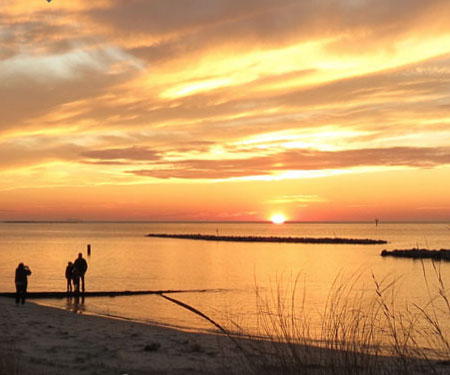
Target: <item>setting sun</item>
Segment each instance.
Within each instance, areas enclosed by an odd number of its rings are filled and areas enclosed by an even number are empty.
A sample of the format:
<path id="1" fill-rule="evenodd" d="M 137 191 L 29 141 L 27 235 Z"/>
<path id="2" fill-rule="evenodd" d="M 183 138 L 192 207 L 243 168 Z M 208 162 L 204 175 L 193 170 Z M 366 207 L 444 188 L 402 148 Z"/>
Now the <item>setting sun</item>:
<path id="1" fill-rule="evenodd" d="M 285 222 L 286 220 L 285 216 L 281 214 L 273 214 L 271 218 L 272 223 L 277 224 L 281 224 Z"/>

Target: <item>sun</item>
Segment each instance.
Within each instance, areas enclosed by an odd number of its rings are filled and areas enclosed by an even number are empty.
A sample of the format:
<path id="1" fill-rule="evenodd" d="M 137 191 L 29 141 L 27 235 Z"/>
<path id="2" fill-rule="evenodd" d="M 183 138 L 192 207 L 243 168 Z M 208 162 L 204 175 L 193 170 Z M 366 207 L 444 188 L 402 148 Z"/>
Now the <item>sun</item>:
<path id="1" fill-rule="evenodd" d="M 282 214 L 276 214 L 272 215 L 270 220 L 275 224 L 283 224 L 286 220 L 285 216 Z"/>

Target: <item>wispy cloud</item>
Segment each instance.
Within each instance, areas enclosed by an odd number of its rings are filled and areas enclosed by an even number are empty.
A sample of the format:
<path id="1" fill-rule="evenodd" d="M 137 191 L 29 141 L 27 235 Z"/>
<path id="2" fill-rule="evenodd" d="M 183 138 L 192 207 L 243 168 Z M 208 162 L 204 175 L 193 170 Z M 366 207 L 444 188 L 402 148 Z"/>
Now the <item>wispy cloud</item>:
<path id="1" fill-rule="evenodd" d="M 210 160 L 182 160 L 171 162 L 159 161 L 153 164 L 153 169 L 148 169 L 131 170 L 127 172 L 137 175 L 157 178 L 212 179 L 223 179 L 247 176 L 277 175 L 289 171 L 313 171 L 367 167 L 407 167 L 428 168 L 450 164 L 450 148 L 413 148 L 399 147 L 399 148 L 351 150 L 347 151 L 327 152 L 311 150 L 297 150 L 281 152 L 270 156 L 248 158 L 244 159 Z"/>
<path id="2" fill-rule="evenodd" d="M 139 147 L 130 147 L 132 148 L 118 149 L 119 148 L 114 149 L 94 150 L 83 153 L 83 156 L 94 159 L 105 160 L 126 160 L 128 161 L 133 160 L 150 161 L 159 159 L 158 154 L 154 151 Z"/>
<path id="3" fill-rule="evenodd" d="M 303 204 L 314 202 L 325 202 L 324 198 L 321 197 L 317 195 L 307 195 L 303 194 L 305 195 L 288 195 L 282 196 L 268 200 L 266 203 L 271 204 L 292 204 L 296 203 Z"/>

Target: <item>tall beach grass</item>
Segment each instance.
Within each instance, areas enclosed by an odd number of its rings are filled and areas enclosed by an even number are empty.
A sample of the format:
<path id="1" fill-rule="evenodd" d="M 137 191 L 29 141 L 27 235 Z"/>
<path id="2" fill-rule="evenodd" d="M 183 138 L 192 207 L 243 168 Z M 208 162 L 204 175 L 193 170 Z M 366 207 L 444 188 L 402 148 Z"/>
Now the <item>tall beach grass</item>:
<path id="1" fill-rule="evenodd" d="M 338 276 L 331 287 L 327 300 L 323 307 L 315 312 L 308 307 L 307 291 L 301 278 L 278 279 L 274 290 L 262 290 L 256 287 L 257 320 L 257 333 L 248 334 L 241 326 L 237 335 L 242 338 L 251 338 L 241 344 L 244 361 L 249 373 L 260 374 L 420 374 L 424 373 L 437 374 L 450 373 L 450 301 L 439 263 L 432 262 L 429 268 L 422 261 L 423 279 L 429 298 L 429 302 L 422 306 L 411 302 L 399 304 L 396 299 L 398 280 L 386 278 L 380 281 L 372 274 L 373 284 L 361 285 L 359 276 Z M 431 267 L 432 275 L 426 270 Z"/>

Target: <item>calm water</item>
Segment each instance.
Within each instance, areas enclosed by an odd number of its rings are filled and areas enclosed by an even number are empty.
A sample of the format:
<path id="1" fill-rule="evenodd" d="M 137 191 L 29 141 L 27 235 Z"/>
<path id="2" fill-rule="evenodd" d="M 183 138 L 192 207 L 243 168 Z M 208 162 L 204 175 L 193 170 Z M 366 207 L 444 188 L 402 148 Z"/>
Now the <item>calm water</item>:
<path id="1" fill-rule="evenodd" d="M 185 293 L 172 296 L 199 309 L 220 323 L 233 319 L 244 326 L 253 327 L 256 314 L 255 285 L 269 293 L 278 285 L 287 285 L 289 279 L 301 274 L 301 282 L 305 284 L 308 309 L 317 310 L 325 303 L 330 287 L 337 275 L 360 275 L 359 287 L 373 289 L 372 272 L 380 280 L 386 277 L 400 279 L 396 297 L 399 302 L 406 300 L 424 304 L 429 298 L 424 282 L 421 262 L 405 259 L 383 258 L 379 255 L 382 249 L 425 247 L 431 249 L 450 248 L 450 232 L 446 223 L 382 223 L 377 227 L 372 223 L 285 224 L 281 225 L 245 223 L 52 223 L 12 224 L 0 222 L 0 291 L 14 291 L 14 271 L 19 261 L 29 265 L 33 273 L 29 280 L 29 291 L 65 291 L 64 271 L 68 260 L 74 260 L 80 250 L 86 255 L 87 244 L 91 244 L 92 253 L 88 259 L 89 267 L 86 277 L 87 291 L 128 290 L 207 289 L 212 291 L 201 293 Z M 98 314 L 107 314 L 194 330 L 206 330 L 212 328 L 197 316 L 157 296 L 136 296 L 109 298 L 91 298 L 80 304 L 64 300 L 49 300 L 40 302 L 58 307 Z M 149 238 L 144 236 L 149 233 L 190 233 L 217 234 L 224 235 L 244 235 L 373 238 L 389 240 L 388 245 L 329 245 L 219 242 Z M 450 263 L 442 263 L 440 268 L 446 284 L 450 286 Z M 431 262 L 426 260 L 425 264 L 431 275 Z"/>

